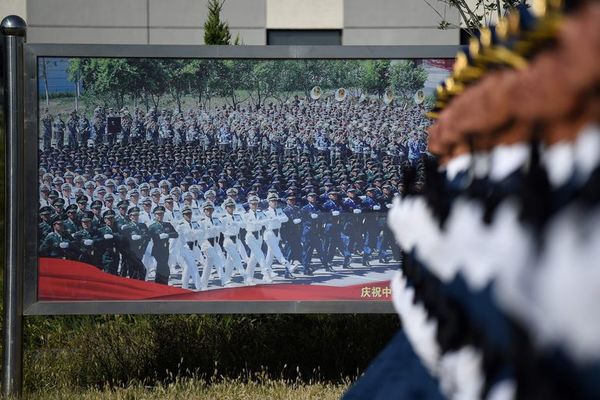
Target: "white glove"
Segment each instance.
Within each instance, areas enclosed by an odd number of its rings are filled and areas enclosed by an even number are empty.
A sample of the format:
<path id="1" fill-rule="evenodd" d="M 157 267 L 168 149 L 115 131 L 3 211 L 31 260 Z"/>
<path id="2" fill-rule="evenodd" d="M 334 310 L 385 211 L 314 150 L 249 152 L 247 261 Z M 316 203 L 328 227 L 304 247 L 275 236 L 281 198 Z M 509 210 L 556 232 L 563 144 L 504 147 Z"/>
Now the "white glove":
<path id="1" fill-rule="evenodd" d="M 131 239 L 135 241 L 140 240 L 141 238 L 141 236 L 136 234 L 135 234 L 131 236 Z"/>
<path id="2" fill-rule="evenodd" d="M 373 208 L 373 210 L 378 211 L 382 208 L 381 207 L 380 205 L 374 205 Z"/>
<path id="3" fill-rule="evenodd" d="M 60 248 L 65 249 L 69 247 L 69 243 L 67 242 L 60 242 L 59 245 Z"/>
<path id="4" fill-rule="evenodd" d="M 312 219 L 316 219 L 318 218 L 318 214 L 314 213 L 310 213 L 312 214 L 310 215 Z"/>
<path id="5" fill-rule="evenodd" d="M 91 246 L 93 244 L 93 240 L 89 239 L 86 239 L 83 241 L 84 245 L 89 246 Z"/>
<path id="6" fill-rule="evenodd" d="M 165 239 L 166 239 L 170 236 L 166 233 L 161 233 L 160 235 L 159 233 L 159 238 L 164 240 Z"/>
<path id="7" fill-rule="evenodd" d="M 111 234 L 105 234 L 104 237 L 104 239 L 113 239 L 113 235 Z"/>
<path id="8" fill-rule="evenodd" d="M 294 225 L 295 224 L 299 224 L 301 221 L 301 219 L 297 218 L 293 220 Z"/>
<path id="9" fill-rule="evenodd" d="M 333 216 L 339 216 L 340 214 L 340 212 L 336 210 L 333 210 L 332 213 Z"/>
<path id="10" fill-rule="evenodd" d="M 363 211 L 362 210 L 357 208 L 358 209 L 354 209 L 353 212 L 355 214 L 359 214 Z"/>
<path id="11" fill-rule="evenodd" d="M 389 210 L 392 206 L 392 204 L 391 203 L 387 203 L 386 206 Z"/>

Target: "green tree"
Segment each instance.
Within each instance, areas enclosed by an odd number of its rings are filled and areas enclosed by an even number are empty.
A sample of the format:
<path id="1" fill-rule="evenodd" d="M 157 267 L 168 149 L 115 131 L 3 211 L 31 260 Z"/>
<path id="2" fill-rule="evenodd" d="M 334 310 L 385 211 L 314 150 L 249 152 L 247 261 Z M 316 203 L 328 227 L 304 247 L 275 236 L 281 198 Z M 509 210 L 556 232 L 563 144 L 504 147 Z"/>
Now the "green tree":
<path id="1" fill-rule="evenodd" d="M 209 10 L 207 19 L 204 25 L 204 41 L 206 45 L 229 45 L 231 40 L 231 33 L 230 35 L 228 24 L 220 19 L 220 15 L 224 2 L 219 0 L 209 0 L 208 5 L 208 10 Z M 239 37 L 235 39 L 239 43 Z"/>
<path id="2" fill-rule="evenodd" d="M 390 60 L 369 60 L 361 62 L 361 69 L 360 86 L 367 94 L 374 94 L 381 98 L 385 92 L 386 88 L 390 85 Z"/>
<path id="3" fill-rule="evenodd" d="M 412 98 L 417 90 L 422 89 L 427 78 L 427 73 L 423 67 L 416 64 L 414 60 L 404 60 L 391 65 L 390 70 L 390 82 L 395 92 L 401 100 L 406 101 Z"/>

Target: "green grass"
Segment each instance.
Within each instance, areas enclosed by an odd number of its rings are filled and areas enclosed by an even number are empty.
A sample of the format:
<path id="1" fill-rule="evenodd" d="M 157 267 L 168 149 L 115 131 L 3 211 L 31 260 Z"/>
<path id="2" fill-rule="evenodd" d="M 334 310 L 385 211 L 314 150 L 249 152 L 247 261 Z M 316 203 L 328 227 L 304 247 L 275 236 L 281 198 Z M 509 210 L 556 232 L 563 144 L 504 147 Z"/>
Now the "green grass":
<path id="1" fill-rule="evenodd" d="M 117 400 L 132 400 L 136 399 L 155 400 L 177 400 L 181 399 L 192 400 L 206 400 L 210 399 L 235 400 L 273 399 L 290 400 L 328 400 L 339 399 L 348 386 L 349 382 L 340 384 L 322 383 L 318 382 L 306 383 L 296 381 L 272 380 L 267 378 L 256 381 L 247 381 L 243 379 L 223 379 L 210 382 L 197 378 L 182 378 L 168 384 L 161 384 L 154 386 L 147 386 L 141 383 L 132 383 L 125 387 L 106 386 L 99 388 L 82 389 L 70 387 L 41 392 L 26 392 L 24 398 L 35 400 L 94 400 L 98 399 Z"/>

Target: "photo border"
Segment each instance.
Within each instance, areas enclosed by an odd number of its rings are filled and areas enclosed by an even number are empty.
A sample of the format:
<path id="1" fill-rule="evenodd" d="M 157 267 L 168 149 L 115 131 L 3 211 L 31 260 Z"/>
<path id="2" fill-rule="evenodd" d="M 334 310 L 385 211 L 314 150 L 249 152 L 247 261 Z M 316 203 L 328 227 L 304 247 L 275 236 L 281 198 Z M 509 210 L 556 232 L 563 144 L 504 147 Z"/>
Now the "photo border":
<path id="1" fill-rule="evenodd" d="M 390 59 L 453 58 L 462 47 L 451 45 L 402 46 L 255 46 L 249 45 L 233 46 L 158 45 L 42 44 L 24 44 L 24 51 L 24 165 L 17 169 L 17 179 L 21 184 L 25 199 L 34 199 L 37 206 L 39 194 L 38 176 L 39 116 L 38 87 L 38 57 L 135 58 L 174 58 L 217 59 L 221 58 L 242 59 Z M 25 212 L 23 218 L 23 236 L 20 242 L 24 244 L 24 315 L 81 315 L 104 314 L 193 314 L 312 313 L 316 314 L 323 313 L 352 314 L 357 313 L 395 313 L 391 298 L 385 301 L 359 300 L 320 301 L 316 300 L 290 301 L 173 301 L 157 300 L 103 301 L 94 300 L 78 301 L 39 301 L 37 296 L 38 286 L 38 215 L 36 206 L 35 212 Z"/>

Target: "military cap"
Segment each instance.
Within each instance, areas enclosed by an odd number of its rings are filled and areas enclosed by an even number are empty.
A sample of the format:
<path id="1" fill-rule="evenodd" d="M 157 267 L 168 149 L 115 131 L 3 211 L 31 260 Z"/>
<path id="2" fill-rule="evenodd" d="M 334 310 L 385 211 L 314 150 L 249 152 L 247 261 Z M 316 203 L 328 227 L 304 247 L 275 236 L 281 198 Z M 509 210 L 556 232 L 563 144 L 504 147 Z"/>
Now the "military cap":
<path id="1" fill-rule="evenodd" d="M 227 188 L 226 195 L 230 196 L 232 195 L 236 195 L 238 194 L 238 190 L 234 188 L 229 188 L 228 190 Z"/>
<path id="2" fill-rule="evenodd" d="M 77 212 L 78 208 L 76 204 L 71 204 L 66 208 L 66 212 Z"/>
<path id="3" fill-rule="evenodd" d="M 133 207 L 132 207 L 127 210 L 127 214 L 129 215 L 134 214 L 134 213 L 139 214 L 140 210 L 139 207 L 135 206 Z"/>
<path id="4" fill-rule="evenodd" d="M 153 214 L 160 213 L 164 213 L 165 211 L 165 207 L 158 205 L 160 206 L 156 206 L 153 210 Z"/>
<path id="5" fill-rule="evenodd" d="M 278 197 L 277 193 L 271 193 L 267 196 L 267 200 L 270 201 L 278 201 L 279 199 L 279 195 Z"/>
<path id="6" fill-rule="evenodd" d="M 314 192 L 309 192 L 307 195 L 307 197 L 315 197 L 318 195 Z"/>
<path id="7" fill-rule="evenodd" d="M 140 191 L 143 190 L 149 190 L 150 188 L 149 184 L 145 182 L 139 185 L 139 189 Z"/>
<path id="8" fill-rule="evenodd" d="M 159 187 L 161 187 L 165 186 L 169 187 L 171 186 L 168 180 L 161 180 L 159 183 Z"/>
<path id="9" fill-rule="evenodd" d="M 173 195 L 169 194 L 164 197 L 164 201 L 167 202 L 173 202 L 175 198 L 174 197 Z"/>
<path id="10" fill-rule="evenodd" d="M 102 201 L 98 200 L 96 200 L 92 202 L 91 207 L 92 208 L 102 208 L 103 204 L 102 205 Z"/>
<path id="11" fill-rule="evenodd" d="M 65 200 L 63 198 L 57 197 L 52 203 L 53 206 L 61 206 L 65 204 Z"/>
<path id="12" fill-rule="evenodd" d="M 151 205 L 152 203 L 151 199 L 149 198 L 145 198 L 142 202 L 143 205 Z"/>
<path id="13" fill-rule="evenodd" d="M 122 200 L 117 203 L 117 208 L 127 208 L 129 204 L 129 201 L 125 200 Z"/>
<path id="14" fill-rule="evenodd" d="M 296 200 L 296 196 L 293 194 L 289 194 L 288 193 L 287 200 Z"/>
<path id="15" fill-rule="evenodd" d="M 51 223 L 51 225 L 53 225 L 57 223 L 63 223 L 64 219 L 64 217 L 60 215 L 56 215 L 52 218 Z"/>
<path id="16" fill-rule="evenodd" d="M 102 216 L 104 219 L 109 218 L 113 218 L 115 217 L 115 213 L 114 211 L 109 209 L 110 210 L 106 210 L 102 215 Z"/>
<path id="17" fill-rule="evenodd" d="M 210 201 L 206 201 L 203 206 L 204 211 L 205 210 L 208 209 L 214 209 L 214 206 L 212 202 Z"/>
<path id="18" fill-rule="evenodd" d="M 64 179 L 60 177 L 58 177 L 58 176 L 54 178 L 53 181 L 54 184 L 62 184 L 64 183 Z"/>
<path id="19" fill-rule="evenodd" d="M 150 191 L 150 196 L 160 195 L 160 189 L 156 188 L 152 188 Z"/>
<path id="20" fill-rule="evenodd" d="M 114 201 L 115 197 L 112 193 L 107 193 L 104 198 L 105 201 L 110 201 L 108 200 Z"/>
<path id="21" fill-rule="evenodd" d="M 128 188 L 124 185 L 119 185 L 117 191 L 121 193 L 125 193 L 128 192 Z"/>
<path id="22" fill-rule="evenodd" d="M 368 187 L 366 190 L 366 192 L 374 192 L 376 189 L 373 187 Z"/>
<path id="23" fill-rule="evenodd" d="M 227 199 L 223 202 L 223 206 L 226 207 L 235 207 L 235 201 L 232 200 L 234 199 Z"/>
<path id="24" fill-rule="evenodd" d="M 49 215 L 53 213 L 55 211 L 49 206 L 45 206 L 40 208 L 39 213 L 41 215 Z"/>
<path id="25" fill-rule="evenodd" d="M 216 196 L 216 192 L 213 190 L 207 190 L 204 194 L 205 199 L 207 197 L 212 197 Z"/>
<path id="26" fill-rule="evenodd" d="M 91 211 L 85 211 L 82 216 L 81 219 L 82 223 L 84 221 L 91 221 L 94 217 L 94 213 Z"/>
<path id="27" fill-rule="evenodd" d="M 251 203 L 257 203 L 261 200 L 255 195 L 253 195 L 248 197 L 248 202 Z"/>
<path id="28" fill-rule="evenodd" d="M 189 214 L 193 212 L 191 207 L 187 205 L 182 208 L 182 214 Z"/>

